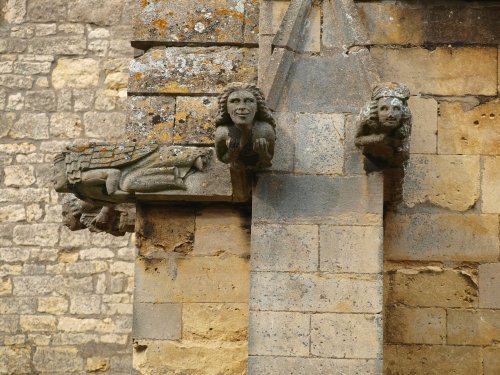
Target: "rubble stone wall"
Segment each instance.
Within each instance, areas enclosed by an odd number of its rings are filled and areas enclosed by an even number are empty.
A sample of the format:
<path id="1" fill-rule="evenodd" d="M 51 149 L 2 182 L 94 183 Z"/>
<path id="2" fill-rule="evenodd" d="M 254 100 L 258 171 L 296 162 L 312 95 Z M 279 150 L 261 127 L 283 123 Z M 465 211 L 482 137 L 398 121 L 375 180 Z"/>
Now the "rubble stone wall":
<path id="1" fill-rule="evenodd" d="M 74 140 L 111 139 L 123 136 L 126 122 L 126 93 L 128 64 L 133 55 L 130 40 L 131 30 L 127 13 L 128 3 L 124 0 L 97 1 L 87 0 L 1 0 L 0 5 L 0 154 L 0 374 L 11 374 L 107 372 L 113 374 L 129 374 L 132 360 L 131 345 L 134 246 L 128 236 L 120 238 L 105 234 L 92 234 L 87 231 L 71 232 L 61 225 L 61 196 L 52 189 L 51 170 L 53 156 Z"/>

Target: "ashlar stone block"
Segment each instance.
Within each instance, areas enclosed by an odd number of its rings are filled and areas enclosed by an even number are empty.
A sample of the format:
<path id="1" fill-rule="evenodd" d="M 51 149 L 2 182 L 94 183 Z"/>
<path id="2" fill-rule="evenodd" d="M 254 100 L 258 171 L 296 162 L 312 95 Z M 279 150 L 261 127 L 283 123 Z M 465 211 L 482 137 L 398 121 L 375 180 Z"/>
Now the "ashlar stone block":
<path id="1" fill-rule="evenodd" d="M 179 144 L 199 144 L 210 145 L 214 143 L 215 135 L 215 127 L 214 120 L 218 107 L 217 102 L 217 98 L 213 97 L 191 97 L 179 96 L 176 98 L 175 127 L 173 133 L 174 143 Z"/>
<path id="2" fill-rule="evenodd" d="M 81 89 L 85 88 L 96 87 L 99 81 L 99 74 L 100 70 L 98 61 L 90 58 L 78 58 L 76 59 L 60 58 L 57 63 L 52 73 L 52 83 L 55 89 L 70 88 Z"/>
<path id="3" fill-rule="evenodd" d="M 249 355 L 275 355 L 298 356 L 309 356 L 309 350 L 310 316 L 307 314 L 283 312 L 259 311 L 251 311 L 249 319 L 249 340 L 248 345 Z"/>
<path id="4" fill-rule="evenodd" d="M 474 310 L 448 309 L 447 314 L 447 343 L 454 345 L 494 345 L 500 338 L 500 311 L 496 310 L 488 310 L 484 309 Z"/>
<path id="5" fill-rule="evenodd" d="M 438 152 L 441 154 L 469 154 L 500 155 L 500 99 L 496 99 L 476 106 L 471 109 L 459 102 L 441 102 L 439 106 L 440 110 L 440 115 L 438 119 Z"/>
<path id="6" fill-rule="evenodd" d="M 498 224 L 497 215 L 430 214 L 415 214 L 409 215 L 391 214 L 386 217 L 384 240 L 384 246 L 386 259 L 393 260 L 414 260 L 423 261 L 428 260 L 443 261 L 448 260 L 486 262 L 496 261 L 499 255 Z"/>
<path id="7" fill-rule="evenodd" d="M 446 337 L 446 327 L 447 317 L 446 310 L 441 308 L 413 308 L 402 306 L 392 306 L 386 308 L 384 320 L 384 341 L 388 343 L 415 344 L 444 344 Z"/>
<path id="8" fill-rule="evenodd" d="M 486 213 L 500 213 L 500 156 L 495 157 L 484 157 L 484 164 L 482 176 L 482 211 Z"/>
<path id="9" fill-rule="evenodd" d="M 316 314 L 311 316 L 311 354 L 321 357 L 346 358 L 380 358 L 382 355 L 382 334 L 381 317 L 377 315 L 353 314 Z"/>
<path id="10" fill-rule="evenodd" d="M 249 374 L 272 375 L 283 373 L 289 375 L 320 374 L 377 374 L 382 373 L 382 361 L 377 359 L 346 359 L 324 358 L 285 357 L 269 356 L 254 356 L 249 358 Z"/>
<path id="11" fill-rule="evenodd" d="M 341 114 L 298 114 L 296 122 L 295 145 L 295 171 L 299 173 L 312 174 L 331 174 L 338 175 L 342 174 L 343 167 L 344 145 L 344 116 Z"/>
<path id="12" fill-rule="evenodd" d="M 432 98 L 423 98 L 412 96 L 408 102 L 412 117 L 412 125 L 410 143 L 410 152 L 418 154 L 435 154 L 437 151 L 437 142 L 438 106 L 436 100 Z"/>
<path id="13" fill-rule="evenodd" d="M 173 130 L 175 122 L 175 110 L 176 102 L 175 98 L 170 97 L 150 96 L 130 96 L 128 103 L 128 119 L 126 127 L 126 131 L 128 138 L 135 139 L 150 139 L 165 143 L 173 143 Z"/>
<path id="14" fill-rule="evenodd" d="M 376 275 L 320 274 L 291 273 L 283 272 L 252 272 L 251 281 L 252 290 L 250 302 L 250 309 L 255 310 L 310 312 L 366 313 L 380 313 L 382 309 L 382 278 Z"/>
<path id="15" fill-rule="evenodd" d="M 251 262 L 253 271 L 292 271 L 313 272 L 318 269 L 318 226 L 314 225 L 283 225 L 261 224 L 254 224 L 252 227 L 252 253 Z"/>
<path id="16" fill-rule="evenodd" d="M 231 82 L 257 82 L 257 48 L 219 47 L 155 47 L 150 49 L 143 55 L 135 59 L 130 65 L 129 92 L 136 93 L 163 93 L 176 94 L 201 93 L 205 94 L 221 92 L 226 85 Z"/>
<path id="17" fill-rule="evenodd" d="M 383 252 L 382 247 L 383 241 L 382 236 L 383 232 L 381 227 L 369 226 L 331 226 L 320 226 L 320 270 L 324 272 L 355 273 L 382 273 L 382 268 Z"/>
<path id="18" fill-rule="evenodd" d="M 181 338 L 181 330 L 182 324 L 181 315 L 182 307 L 180 304 L 160 303 L 134 303 L 133 326 L 133 335 L 135 339 L 149 339 L 172 340 L 176 340 Z"/>
<path id="19" fill-rule="evenodd" d="M 411 155 L 403 184 L 403 198 L 406 205 L 410 207 L 425 203 L 429 203 L 456 211 L 465 211 L 471 208 L 479 198 L 480 192 L 480 161 L 479 156 L 467 155 Z"/>
<path id="20" fill-rule="evenodd" d="M 378 47 L 373 47 L 370 51 L 378 66 L 382 80 L 404 82 L 408 85 L 412 94 L 424 93 L 429 94 L 453 96 L 474 95 L 483 95 L 496 96 L 497 90 L 496 83 L 490 78 L 496 76 L 497 62 L 497 48 L 470 47 L 456 48 L 439 47 L 432 51 L 421 48 L 403 48 L 399 49 Z"/>
<path id="21" fill-rule="evenodd" d="M 500 296 L 498 292 L 500 285 L 500 263 L 487 263 L 479 265 L 479 307 L 483 308 L 487 308 L 500 309 Z"/>

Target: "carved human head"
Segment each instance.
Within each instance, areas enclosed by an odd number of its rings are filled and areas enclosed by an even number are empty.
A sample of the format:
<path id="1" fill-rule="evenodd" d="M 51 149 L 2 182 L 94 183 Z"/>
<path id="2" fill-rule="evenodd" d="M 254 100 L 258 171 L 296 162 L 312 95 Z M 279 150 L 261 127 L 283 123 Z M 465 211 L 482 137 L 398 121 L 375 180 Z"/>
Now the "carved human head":
<path id="1" fill-rule="evenodd" d="M 376 112 L 376 117 L 380 125 L 387 128 L 396 128 L 402 125 L 403 122 L 411 117 L 407 102 L 410 95 L 409 89 L 404 85 L 393 82 L 388 82 L 376 86 L 373 91 L 372 96 L 372 102 L 370 106 L 371 111 Z"/>
<path id="2" fill-rule="evenodd" d="M 220 94 L 218 104 L 218 111 L 215 122 L 215 126 L 226 125 L 231 125 L 252 124 L 256 121 L 264 121 L 269 123 L 275 128 L 275 122 L 270 111 L 265 102 L 264 96 L 262 92 L 255 84 L 239 83 L 232 83 L 226 87 L 224 91 Z"/>
<path id="3" fill-rule="evenodd" d="M 68 182 L 66 172 L 66 161 L 65 163 L 66 155 L 64 152 L 57 155 L 54 159 L 53 177 L 52 180 L 54 188 L 57 192 L 69 192 Z"/>
<path id="4" fill-rule="evenodd" d="M 82 201 L 79 200 L 75 195 L 71 194 L 65 194 L 62 201 L 62 210 L 63 224 L 71 230 L 74 231 L 84 228 L 80 221 L 83 211 Z"/>

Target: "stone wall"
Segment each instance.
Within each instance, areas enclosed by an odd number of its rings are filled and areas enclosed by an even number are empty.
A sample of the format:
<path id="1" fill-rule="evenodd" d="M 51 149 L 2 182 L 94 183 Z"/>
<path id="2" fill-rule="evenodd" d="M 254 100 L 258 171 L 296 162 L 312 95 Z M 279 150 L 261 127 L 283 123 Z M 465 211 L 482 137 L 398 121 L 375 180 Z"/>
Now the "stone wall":
<path id="1" fill-rule="evenodd" d="M 500 14 L 500 6 L 486 3 L 471 5 L 464 3 L 426 5 L 371 2 L 358 4 L 373 43 L 371 50 L 383 79 L 408 83 L 412 93 L 410 102 L 413 115 L 412 153 L 404 184 L 404 201 L 397 211 L 386 214 L 384 239 L 385 265 L 385 340 L 384 361 L 386 374 L 449 374 L 496 374 L 500 372 L 498 341 L 500 324 L 499 276 L 500 148 L 500 102 L 498 96 L 498 26 L 494 26 Z"/>
<path id="2" fill-rule="evenodd" d="M 89 0 L 1 0 L 2 17 L 0 28 L 0 324 L 0 372 L 9 374 L 108 372 L 114 374 L 128 374 L 131 367 L 131 344 L 133 271 L 134 249 L 129 237 L 120 238 L 102 234 L 91 234 L 87 231 L 71 232 L 61 225 L 61 198 L 51 187 L 51 168 L 53 155 L 75 139 L 108 139 L 122 136 L 126 121 L 126 91 L 128 63 L 132 56 L 126 0 L 114 0 L 102 2 Z"/>

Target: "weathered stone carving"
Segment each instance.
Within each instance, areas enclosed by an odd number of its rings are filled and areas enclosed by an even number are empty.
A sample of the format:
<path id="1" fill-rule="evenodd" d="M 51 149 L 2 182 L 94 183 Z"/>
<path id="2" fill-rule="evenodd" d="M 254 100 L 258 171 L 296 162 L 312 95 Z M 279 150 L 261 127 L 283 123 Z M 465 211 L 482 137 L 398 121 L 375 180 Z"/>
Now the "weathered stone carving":
<path id="1" fill-rule="evenodd" d="M 186 190 L 185 180 L 192 173 L 203 170 L 211 156 L 212 151 L 208 148 L 197 147 L 161 146 L 154 143 L 142 144 L 135 142 L 116 144 L 101 142 L 95 142 L 69 147 L 54 159 L 54 187 L 57 192 L 71 192 L 88 202 L 101 204 L 105 202 L 112 202 L 117 203 L 134 201 L 134 194 L 156 192 L 166 190 Z"/>
<path id="2" fill-rule="evenodd" d="M 374 88 L 371 99 L 362 109 L 358 119 L 355 143 L 357 147 L 361 149 L 364 155 L 378 168 L 395 168 L 402 167 L 404 163 L 409 157 L 409 142 L 411 127 L 411 114 L 407 102 L 410 95 L 409 89 L 405 85 L 392 82 L 379 84 Z"/>
<path id="3" fill-rule="evenodd" d="M 105 206 L 93 204 L 79 199 L 73 194 L 65 194 L 62 201 L 62 207 L 63 225 L 74 231 L 80 230 L 88 228 L 92 232 L 106 232 L 116 236 L 122 236 L 128 232 L 134 232 L 135 224 L 135 206 L 131 204 L 127 204 L 109 205 Z"/>
<path id="4" fill-rule="evenodd" d="M 225 163 L 229 163 L 233 169 L 262 169 L 270 166 L 274 153 L 274 148 L 276 137 L 275 128 L 276 124 L 269 109 L 266 104 L 262 91 L 253 84 L 234 83 L 228 86 L 219 97 L 218 112 L 215 122 L 216 127 L 215 142 L 216 153 L 219 160 Z"/>

